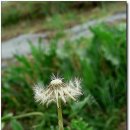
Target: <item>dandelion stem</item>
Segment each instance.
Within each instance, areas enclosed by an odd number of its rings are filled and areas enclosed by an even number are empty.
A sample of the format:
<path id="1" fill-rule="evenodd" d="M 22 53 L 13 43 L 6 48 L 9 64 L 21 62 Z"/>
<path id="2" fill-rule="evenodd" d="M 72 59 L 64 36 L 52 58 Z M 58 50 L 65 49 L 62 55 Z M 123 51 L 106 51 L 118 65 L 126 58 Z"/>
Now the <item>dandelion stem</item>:
<path id="1" fill-rule="evenodd" d="M 57 107 L 58 109 L 58 118 L 59 130 L 64 130 L 63 126 L 63 122 L 62 111 L 61 103 L 61 99 L 58 99 L 58 101 L 59 107 Z"/>

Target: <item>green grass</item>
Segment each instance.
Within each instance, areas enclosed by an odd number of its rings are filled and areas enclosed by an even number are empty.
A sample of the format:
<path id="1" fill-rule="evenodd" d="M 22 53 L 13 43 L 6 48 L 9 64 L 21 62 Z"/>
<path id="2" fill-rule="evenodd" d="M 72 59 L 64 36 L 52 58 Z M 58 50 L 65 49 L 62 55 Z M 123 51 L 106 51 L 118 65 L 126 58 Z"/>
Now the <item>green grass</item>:
<path id="1" fill-rule="evenodd" d="M 33 20 L 37 18 L 45 18 L 47 16 L 53 16 L 55 14 L 62 14 L 70 11 L 71 8 L 71 11 L 77 10 L 77 9 L 81 10 L 80 6 L 82 5 L 82 9 L 84 9 L 89 6 L 92 7 L 93 7 L 94 4 L 91 2 L 79 2 L 79 4 L 75 2 L 2 2 L 2 26 L 7 26 L 12 24 L 16 24 L 21 21 L 31 19 L 29 20 Z M 102 3 L 98 2 L 98 6 L 99 5 Z M 24 5 L 24 9 L 23 7 Z"/>
<path id="2" fill-rule="evenodd" d="M 54 1 L 50 2 L 13 2 L 4 2 L 3 0 L 2 5 L 2 12 L 1 16 L 2 20 L 2 26 L 9 26 L 13 24 L 17 24 L 21 21 L 26 21 L 30 20 L 31 21 L 37 19 L 44 19 L 48 16 L 52 16 L 56 14 L 65 14 L 71 12 L 71 13 L 76 11 L 79 13 L 83 12 L 87 12 L 91 13 L 91 10 L 97 8 L 99 8 L 101 12 L 105 12 L 110 11 L 110 12 L 114 11 L 119 11 L 120 10 L 115 8 L 113 7 L 118 6 L 120 9 L 121 12 L 122 8 L 124 11 L 126 8 L 126 3 L 124 2 L 86 2 L 88 1 L 82 2 L 61 2 Z M 24 9 L 23 7 L 24 5 Z"/>
<path id="3" fill-rule="evenodd" d="M 91 19 L 95 19 L 105 17 L 112 14 L 126 11 L 126 2 L 104 2 L 103 4 L 99 2 L 93 3 L 95 2 L 83 2 L 84 4 L 76 2 L 4 2 L 3 0 L 2 5 L 2 11 L 1 15 L 2 19 L 2 41 L 5 40 L 15 37 L 21 34 L 30 33 L 37 33 L 50 32 L 50 36 L 52 37 L 52 36 L 56 31 L 60 31 L 64 29 L 65 28 L 69 28 L 82 23 L 86 22 Z M 98 5 L 93 5 L 96 4 Z M 119 8 L 114 8 L 117 7 Z"/>
<path id="4" fill-rule="evenodd" d="M 82 38 L 72 42 L 66 40 L 62 47 L 58 48 L 58 38 L 53 39 L 47 47 L 41 44 L 41 40 L 39 40 L 39 47 L 34 47 L 30 42 L 31 54 L 29 57 L 21 55 L 16 55 L 15 58 L 17 62 L 17 65 L 12 65 L 6 70 L 2 73 L 2 107 L 3 111 L 2 114 L 2 118 L 4 118 L 9 114 L 8 120 L 3 120 L 2 123 L 4 123 L 4 127 L 12 127 L 13 130 L 26 129 L 30 129 L 43 130 L 41 129 L 52 130 L 57 129 L 57 121 L 56 106 L 53 104 L 47 108 L 44 106 L 39 105 L 34 102 L 32 87 L 33 87 L 34 83 L 39 82 L 46 84 L 50 81 L 50 77 L 52 73 L 56 74 L 58 73 L 65 78 L 63 80 L 67 80 L 76 76 L 82 78 L 82 87 L 84 95 L 80 97 L 79 102 L 74 103 L 70 102 L 66 105 L 64 105 L 63 113 L 65 130 L 114 130 L 119 128 L 121 123 L 126 122 L 126 84 L 127 86 L 126 71 L 127 64 L 126 61 L 126 30 L 125 26 L 120 25 L 112 26 L 102 24 L 91 28 L 93 35 L 92 39 Z M 18 118 L 20 119 L 14 118 L 18 115 L 24 115 L 31 112 L 42 112 L 43 116 L 38 115 L 26 117 Z"/>

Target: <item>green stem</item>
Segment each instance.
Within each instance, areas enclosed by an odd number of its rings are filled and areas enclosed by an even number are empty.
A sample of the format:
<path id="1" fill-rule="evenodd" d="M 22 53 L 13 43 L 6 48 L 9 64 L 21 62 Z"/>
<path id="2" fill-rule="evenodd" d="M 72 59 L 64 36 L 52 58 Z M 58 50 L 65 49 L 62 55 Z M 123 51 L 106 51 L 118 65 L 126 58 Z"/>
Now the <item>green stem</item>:
<path id="1" fill-rule="evenodd" d="M 17 119 L 23 118 L 31 116 L 36 116 L 34 115 L 39 116 L 43 116 L 43 113 L 39 112 L 30 112 L 32 113 L 28 113 L 20 115 L 15 116 L 11 115 L 8 115 L 1 118 L 2 121 L 8 120 L 12 118 Z"/>
<path id="2" fill-rule="evenodd" d="M 62 113 L 61 100 L 59 99 L 58 101 L 59 107 L 57 107 L 58 109 L 58 118 L 59 130 L 64 130 L 63 125 L 63 120 Z"/>
<path id="3" fill-rule="evenodd" d="M 43 116 L 43 113 L 39 112 L 31 112 L 33 113 L 28 113 L 21 115 L 15 116 L 15 119 L 23 118 L 31 116 L 36 116 L 34 115 L 39 116 Z"/>

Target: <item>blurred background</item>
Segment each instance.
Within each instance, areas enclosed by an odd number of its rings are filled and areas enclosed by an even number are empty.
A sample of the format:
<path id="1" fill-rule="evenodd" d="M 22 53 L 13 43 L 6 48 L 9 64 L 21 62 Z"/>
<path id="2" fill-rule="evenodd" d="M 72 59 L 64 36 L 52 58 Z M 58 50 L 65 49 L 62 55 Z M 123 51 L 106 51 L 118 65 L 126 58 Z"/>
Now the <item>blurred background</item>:
<path id="1" fill-rule="evenodd" d="M 80 1 L 74 2 L 65 2 L 61 1 L 55 2 L 54 1 L 48 2 L 5 2 L 3 1 L 1 5 L 2 31 L 1 37 L 2 41 L 2 85 L 1 89 L 2 107 L 2 130 L 58 130 L 57 121 L 57 112 L 56 105 L 52 104 L 48 107 L 37 104 L 34 100 L 32 88 L 35 83 L 39 82 L 47 85 L 50 81 L 51 73 L 58 74 L 63 77 L 65 81 L 69 80 L 76 76 L 82 78 L 82 89 L 84 94 L 80 97 L 78 102 L 70 102 L 63 106 L 63 113 L 65 130 L 126 130 L 126 118 L 127 100 L 126 96 L 127 84 L 127 56 L 126 30 L 127 6 L 126 2 L 85 2 Z"/>

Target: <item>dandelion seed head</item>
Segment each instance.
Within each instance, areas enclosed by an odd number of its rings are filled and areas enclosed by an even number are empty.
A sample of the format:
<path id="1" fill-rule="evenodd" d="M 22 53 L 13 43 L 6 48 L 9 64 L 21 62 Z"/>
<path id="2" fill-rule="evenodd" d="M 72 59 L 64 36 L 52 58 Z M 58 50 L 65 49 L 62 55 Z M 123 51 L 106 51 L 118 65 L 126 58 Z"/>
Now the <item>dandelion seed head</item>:
<path id="1" fill-rule="evenodd" d="M 51 103 L 53 102 L 57 104 L 57 106 L 59 106 L 58 101 L 59 99 L 63 101 L 65 103 L 70 99 L 74 100 L 75 102 L 79 96 L 82 95 L 81 88 L 81 80 L 80 80 L 77 78 L 76 78 L 73 80 L 71 80 L 67 83 L 63 82 L 62 79 L 64 78 L 57 77 L 53 75 L 53 77 L 51 77 L 51 81 L 49 85 L 47 87 L 43 87 L 45 86 L 40 84 L 36 85 L 35 85 L 34 89 L 33 87 L 34 93 L 34 97 L 36 102 L 38 102 L 42 104 L 46 104 L 47 106 Z"/>

